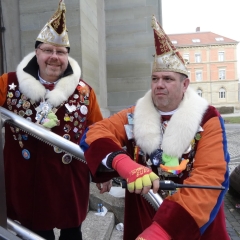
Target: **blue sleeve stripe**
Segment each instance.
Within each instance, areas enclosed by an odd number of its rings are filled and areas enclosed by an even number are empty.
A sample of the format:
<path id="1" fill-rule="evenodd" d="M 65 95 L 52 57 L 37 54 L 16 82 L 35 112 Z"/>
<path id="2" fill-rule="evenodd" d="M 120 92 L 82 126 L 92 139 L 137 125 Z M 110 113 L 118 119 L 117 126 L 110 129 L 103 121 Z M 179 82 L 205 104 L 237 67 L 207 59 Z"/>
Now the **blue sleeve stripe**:
<path id="1" fill-rule="evenodd" d="M 79 144 L 81 148 L 83 151 L 84 153 L 89 147 L 89 145 L 85 142 L 86 138 L 86 135 L 89 129 L 90 128 L 86 128 L 82 137 L 80 141 L 80 144 Z"/>
<path id="2" fill-rule="evenodd" d="M 229 186 L 229 171 L 228 164 L 230 160 L 230 157 L 227 148 L 227 139 L 225 129 L 224 121 L 221 116 L 220 118 L 219 116 L 220 123 L 223 130 L 223 142 L 222 140 L 224 154 L 224 158 L 226 162 L 227 167 L 226 168 L 226 172 L 224 176 L 224 180 L 222 184 L 225 188 L 225 190 L 222 190 L 219 196 L 216 204 L 210 215 L 210 218 L 208 222 L 200 228 L 201 235 L 202 234 L 203 234 L 207 228 L 214 220 L 221 206 L 225 195 L 228 190 Z"/>

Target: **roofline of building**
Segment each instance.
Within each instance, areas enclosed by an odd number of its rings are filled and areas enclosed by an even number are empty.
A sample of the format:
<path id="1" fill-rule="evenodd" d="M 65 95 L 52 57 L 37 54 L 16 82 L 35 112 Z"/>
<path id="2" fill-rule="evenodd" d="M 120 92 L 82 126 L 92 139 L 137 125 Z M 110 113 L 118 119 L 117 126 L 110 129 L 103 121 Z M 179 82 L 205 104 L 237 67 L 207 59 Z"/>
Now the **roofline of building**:
<path id="1" fill-rule="evenodd" d="M 205 44 L 200 44 L 192 45 L 194 44 L 184 45 L 179 45 L 175 44 L 173 45 L 177 48 L 181 48 L 188 47 L 188 48 L 190 47 L 194 48 L 195 47 L 201 47 L 212 46 L 216 46 L 231 45 L 236 45 L 240 42 L 232 43 L 234 42 L 230 42 L 226 43 L 219 44 L 215 43 Z"/>

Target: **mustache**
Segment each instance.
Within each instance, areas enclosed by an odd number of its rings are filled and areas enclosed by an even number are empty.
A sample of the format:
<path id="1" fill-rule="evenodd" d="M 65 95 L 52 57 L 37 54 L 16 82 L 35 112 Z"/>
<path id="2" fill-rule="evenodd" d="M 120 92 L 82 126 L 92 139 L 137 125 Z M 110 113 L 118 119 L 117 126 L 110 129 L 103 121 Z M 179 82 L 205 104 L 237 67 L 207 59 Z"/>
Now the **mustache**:
<path id="1" fill-rule="evenodd" d="M 48 61 L 45 63 L 50 64 L 54 64 L 61 65 L 61 63 L 56 59 L 57 60 L 53 59 Z"/>
<path id="2" fill-rule="evenodd" d="M 166 95 L 168 93 L 166 91 L 156 90 L 155 92 L 154 90 L 154 94 L 158 95 L 156 94 L 162 94 Z"/>

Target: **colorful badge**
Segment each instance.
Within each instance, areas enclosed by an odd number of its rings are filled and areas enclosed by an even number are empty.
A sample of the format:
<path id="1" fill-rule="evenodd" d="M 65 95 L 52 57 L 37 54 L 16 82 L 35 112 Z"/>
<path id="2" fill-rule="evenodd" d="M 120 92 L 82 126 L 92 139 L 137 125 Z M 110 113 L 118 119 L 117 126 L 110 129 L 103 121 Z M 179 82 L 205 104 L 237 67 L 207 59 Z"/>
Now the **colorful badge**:
<path id="1" fill-rule="evenodd" d="M 162 149 L 157 149 L 152 153 L 150 154 L 150 158 L 151 162 L 154 166 L 158 166 L 163 163 L 162 159 L 162 155 L 163 153 Z"/>
<path id="2" fill-rule="evenodd" d="M 27 109 L 26 112 L 25 112 L 27 116 L 29 116 L 33 114 L 33 113 L 31 109 Z"/>
<path id="3" fill-rule="evenodd" d="M 15 96 L 18 98 L 20 95 L 20 91 L 16 90 L 18 91 L 15 91 Z"/>
<path id="4" fill-rule="evenodd" d="M 128 123 L 130 125 L 134 124 L 133 119 L 133 113 L 127 113 Z"/>
<path id="5" fill-rule="evenodd" d="M 13 93 L 12 92 L 8 92 L 7 97 L 12 98 L 13 97 Z"/>
<path id="6" fill-rule="evenodd" d="M 28 101 L 24 101 L 23 103 L 23 107 L 25 110 L 30 108 L 30 102 Z"/>
<path id="7" fill-rule="evenodd" d="M 65 112 L 64 121 L 70 121 L 70 118 L 68 114 L 66 113 Z"/>
<path id="8" fill-rule="evenodd" d="M 11 105 L 16 105 L 17 103 L 17 99 L 12 99 Z"/>
<path id="9" fill-rule="evenodd" d="M 10 86 L 9 84 L 9 90 L 16 90 L 14 89 L 18 86 L 17 85 L 16 86 L 13 82 Z"/>
<path id="10" fill-rule="evenodd" d="M 20 110 L 18 114 L 22 117 L 26 114 L 25 113 L 23 110 Z"/>
<path id="11" fill-rule="evenodd" d="M 63 129 L 65 132 L 69 133 L 71 129 L 70 125 L 66 124 L 65 125 Z"/>
<path id="12" fill-rule="evenodd" d="M 24 134 L 23 136 L 22 134 L 22 138 L 24 141 L 28 140 L 28 134 Z"/>
<path id="13" fill-rule="evenodd" d="M 80 133 L 77 132 L 74 137 L 76 138 L 74 139 L 78 139 L 80 137 Z"/>
<path id="14" fill-rule="evenodd" d="M 68 134 L 64 134 L 63 137 L 64 138 L 67 140 L 70 140 L 70 135 Z"/>
<path id="15" fill-rule="evenodd" d="M 134 138 L 133 129 L 133 125 L 127 124 L 124 125 L 125 130 L 128 140 L 130 140 Z"/>
<path id="16" fill-rule="evenodd" d="M 24 145 L 22 141 L 20 139 L 19 144 L 19 145 L 22 149 Z"/>
<path id="17" fill-rule="evenodd" d="M 78 116 L 78 112 L 75 112 L 74 115 L 75 118 L 79 117 Z"/>
<path id="18" fill-rule="evenodd" d="M 73 131 L 74 133 L 78 132 L 78 128 L 74 127 Z"/>
<path id="19" fill-rule="evenodd" d="M 78 121 L 74 121 L 74 123 L 73 123 L 75 127 L 78 126 L 79 121 L 78 123 Z"/>
<path id="20" fill-rule="evenodd" d="M 65 154 L 64 156 L 63 154 L 62 161 L 64 164 L 68 164 L 71 163 L 72 159 L 72 156 L 69 154 Z"/>
<path id="21" fill-rule="evenodd" d="M 23 93 L 21 97 L 21 98 L 23 101 L 27 100 L 27 95 L 26 97 Z"/>
<path id="22" fill-rule="evenodd" d="M 54 146 L 54 152 L 59 153 L 63 152 L 61 151 L 63 150 L 58 147 Z"/>
<path id="23" fill-rule="evenodd" d="M 30 153 L 27 149 L 23 149 L 22 152 L 22 154 L 23 158 L 27 160 L 30 159 Z"/>
<path id="24" fill-rule="evenodd" d="M 74 94 L 73 97 L 74 99 L 78 99 L 79 97 L 79 95 L 78 94 Z"/>
<path id="25" fill-rule="evenodd" d="M 84 115 L 86 115 L 88 112 L 88 110 L 86 106 L 84 105 L 83 104 L 80 108 L 80 112 Z"/>

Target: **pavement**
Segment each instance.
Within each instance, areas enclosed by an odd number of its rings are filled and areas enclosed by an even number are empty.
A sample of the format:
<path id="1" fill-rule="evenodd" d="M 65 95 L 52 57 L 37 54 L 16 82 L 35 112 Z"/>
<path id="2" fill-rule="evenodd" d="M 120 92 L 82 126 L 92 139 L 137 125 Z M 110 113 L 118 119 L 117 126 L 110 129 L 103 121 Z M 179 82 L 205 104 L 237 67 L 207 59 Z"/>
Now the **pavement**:
<path id="1" fill-rule="evenodd" d="M 240 208 L 235 207 L 237 206 L 235 205 L 240 204 L 240 198 L 233 196 L 228 192 L 225 196 L 224 201 L 224 207 L 226 218 L 226 223 L 228 232 L 231 240 L 240 240 Z M 239 146 L 240 142 L 240 124 L 229 124 L 225 124 L 228 143 L 228 149 L 230 156 L 230 161 L 229 166 L 230 174 L 235 168 L 239 163 L 240 165 L 240 150 Z M 222 115 L 223 117 L 226 116 L 233 116 L 233 114 L 229 115 Z M 234 116 L 240 116 L 240 114 L 234 114 Z"/>
<path id="2" fill-rule="evenodd" d="M 240 202 L 240 198 L 236 198 L 231 195 L 228 192 L 225 196 L 224 203 L 224 207 L 226 219 L 226 222 L 227 230 L 231 240 L 240 240 L 240 209 L 236 208 L 236 204 L 239 204 Z"/>

